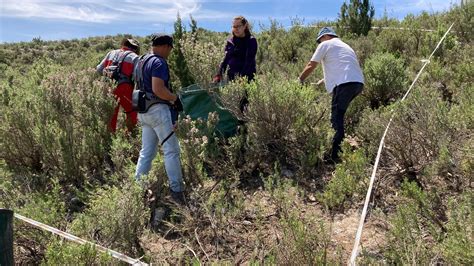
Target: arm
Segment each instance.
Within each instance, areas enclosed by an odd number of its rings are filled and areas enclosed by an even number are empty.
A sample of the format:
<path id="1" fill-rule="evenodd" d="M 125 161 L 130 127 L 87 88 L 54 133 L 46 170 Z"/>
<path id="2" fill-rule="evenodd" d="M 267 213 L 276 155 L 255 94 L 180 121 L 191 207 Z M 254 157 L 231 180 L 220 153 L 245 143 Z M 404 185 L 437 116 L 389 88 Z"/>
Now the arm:
<path id="1" fill-rule="evenodd" d="M 230 51 L 232 47 L 232 44 L 228 41 L 226 42 L 225 51 L 225 55 L 223 60 L 221 64 L 220 65 L 218 75 L 224 75 L 222 74 L 226 71 L 230 58 Z"/>
<path id="2" fill-rule="evenodd" d="M 244 67 L 243 68 L 243 75 L 247 75 L 249 76 L 253 75 L 256 67 L 255 65 L 256 63 L 255 59 L 258 47 L 256 38 L 250 38 L 246 54 L 245 63 Z"/>
<path id="3" fill-rule="evenodd" d="M 317 66 L 318 63 L 314 61 L 310 61 L 305 67 L 301 74 L 300 73 L 299 80 L 302 82 L 312 73 Z"/>
<path id="4" fill-rule="evenodd" d="M 105 63 L 108 57 L 109 57 L 110 51 L 98 65 L 97 64 L 96 71 L 102 75 L 103 74 L 103 70 L 105 67 Z"/>
<path id="5" fill-rule="evenodd" d="M 170 92 L 166 86 L 165 85 L 164 81 L 160 78 L 156 77 L 152 77 L 152 87 L 153 93 L 161 99 L 166 100 L 172 102 L 176 101 L 177 97 L 177 95 Z"/>

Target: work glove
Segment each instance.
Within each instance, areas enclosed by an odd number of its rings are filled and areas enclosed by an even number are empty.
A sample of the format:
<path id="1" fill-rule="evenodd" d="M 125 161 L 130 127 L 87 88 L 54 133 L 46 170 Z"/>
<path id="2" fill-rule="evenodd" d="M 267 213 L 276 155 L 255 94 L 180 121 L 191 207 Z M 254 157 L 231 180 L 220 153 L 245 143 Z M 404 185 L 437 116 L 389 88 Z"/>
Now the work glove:
<path id="1" fill-rule="evenodd" d="M 219 83 L 222 79 L 222 75 L 220 74 L 218 74 L 214 76 L 213 79 L 213 83 Z"/>

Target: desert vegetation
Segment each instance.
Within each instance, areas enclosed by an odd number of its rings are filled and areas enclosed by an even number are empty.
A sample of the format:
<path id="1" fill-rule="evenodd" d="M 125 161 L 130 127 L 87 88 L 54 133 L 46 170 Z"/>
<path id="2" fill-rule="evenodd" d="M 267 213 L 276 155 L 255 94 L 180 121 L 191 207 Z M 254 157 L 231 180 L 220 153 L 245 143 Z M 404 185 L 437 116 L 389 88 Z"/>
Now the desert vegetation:
<path id="1" fill-rule="evenodd" d="M 206 121 L 181 116 L 178 131 L 188 202 L 185 208 L 173 205 L 168 199 L 166 176 L 160 156 L 154 161 L 152 171 L 140 186 L 133 178 L 140 145 L 139 131 L 127 135 L 123 129 L 113 136 L 106 128 L 115 103 L 111 94 L 114 84 L 95 73 L 94 68 L 108 50 L 116 48 L 125 35 L 94 37 L 78 40 L 46 41 L 36 38 L 30 42 L 0 44 L 0 90 L 2 94 L 0 136 L 0 206 L 149 263 L 160 264 L 281 264 L 285 265 L 346 264 L 352 247 L 360 211 L 381 135 L 393 112 L 395 116 L 385 144 L 363 236 L 359 262 L 365 264 L 433 264 L 470 265 L 474 264 L 473 209 L 474 146 L 473 29 L 474 3 L 463 6 L 455 6 L 443 13 L 410 15 L 400 21 L 386 17 L 370 21 L 376 28 L 356 34 L 336 21 L 315 22 L 314 25 L 333 25 L 341 36 L 358 54 L 366 80 L 364 91 L 352 104 L 347 112 L 348 135 L 344 141 L 342 162 L 334 166 L 324 165 L 323 156 L 330 147 L 333 131 L 330 125 L 330 97 L 321 86 L 313 85 L 323 76 L 320 67 L 303 86 L 296 79 L 316 48 L 315 37 L 320 27 L 301 27 L 302 21 L 295 19 L 291 28 L 284 28 L 276 21 L 271 21 L 255 34 L 259 44 L 256 81 L 249 83 L 237 81 L 219 88 L 218 95 L 225 106 L 245 123 L 245 132 L 225 140 L 214 133 L 218 116 L 211 113 Z M 207 88 L 221 58 L 227 33 L 212 32 L 198 27 L 199 20 L 189 27 L 178 20 L 179 45 L 170 59 L 174 89 L 193 82 Z M 22 264 L 69 265 L 116 264 L 120 262 L 89 246 L 79 246 L 17 220 L 14 225 L 15 261 Z M 413 91 L 403 103 L 399 101 L 420 68 L 453 21 L 454 27 L 420 78 Z M 150 202 L 169 207 L 171 213 L 158 229 L 149 228 Z M 250 104 L 244 117 L 239 111 L 238 100 L 246 91 Z M 148 50 L 149 36 L 136 36 L 144 46 L 141 51 Z"/>

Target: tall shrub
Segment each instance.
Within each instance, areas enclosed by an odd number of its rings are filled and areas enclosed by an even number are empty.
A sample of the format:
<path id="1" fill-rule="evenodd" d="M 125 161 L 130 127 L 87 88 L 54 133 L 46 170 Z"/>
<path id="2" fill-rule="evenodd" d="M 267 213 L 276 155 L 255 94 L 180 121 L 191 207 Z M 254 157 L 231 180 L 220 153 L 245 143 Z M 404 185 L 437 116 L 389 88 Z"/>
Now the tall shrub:
<path id="1" fill-rule="evenodd" d="M 396 57 L 389 53 L 378 53 L 369 58 L 365 63 L 364 67 L 364 71 L 366 82 L 366 87 L 362 95 L 366 97 L 369 100 L 371 108 L 377 108 L 384 105 L 387 105 L 402 96 L 406 88 L 407 81 L 407 77 L 403 60 Z"/>
<path id="2" fill-rule="evenodd" d="M 341 7 L 338 22 L 338 27 L 343 28 L 348 28 L 350 32 L 359 35 L 367 35 L 371 28 L 372 22 L 373 17 L 375 13 L 375 9 L 369 0 L 350 0 L 350 3 L 348 4 L 344 2 Z"/>

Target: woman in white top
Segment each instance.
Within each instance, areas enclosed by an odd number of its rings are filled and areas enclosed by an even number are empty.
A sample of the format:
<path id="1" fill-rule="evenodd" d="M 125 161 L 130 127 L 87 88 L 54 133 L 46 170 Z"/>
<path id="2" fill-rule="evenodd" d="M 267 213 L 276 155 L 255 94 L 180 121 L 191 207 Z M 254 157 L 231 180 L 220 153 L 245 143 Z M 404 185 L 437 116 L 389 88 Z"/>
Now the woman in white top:
<path id="1" fill-rule="evenodd" d="M 352 48 L 341 40 L 338 37 L 334 30 L 329 27 L 325 27 L 320 30 L 316 40 L 319 45 L 318 46 L 310 61 L 303 70 L 299 77 L 300 82 L 303 82 L 317 66 L 319 62 L 323 68 L 325 86 L 327 91 L 332 94 L 331 124 L 335 131 L 330 158 L 327 158 L 327 162 L 334 163 L 340 161 L 338 153 L 341 152 L 340 145 L 344 137 L 344 115 L 351 101 L 362 91 L 364 83 L 363 75 L 356 55 Z"/>

